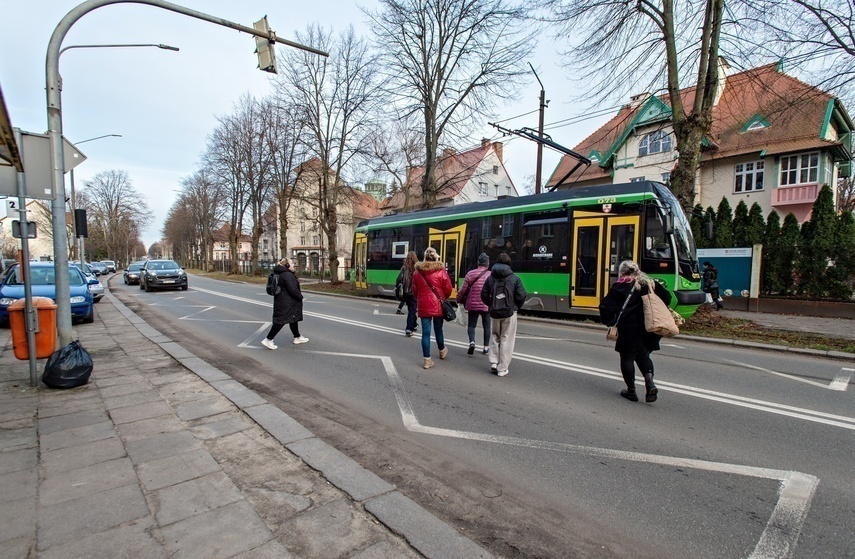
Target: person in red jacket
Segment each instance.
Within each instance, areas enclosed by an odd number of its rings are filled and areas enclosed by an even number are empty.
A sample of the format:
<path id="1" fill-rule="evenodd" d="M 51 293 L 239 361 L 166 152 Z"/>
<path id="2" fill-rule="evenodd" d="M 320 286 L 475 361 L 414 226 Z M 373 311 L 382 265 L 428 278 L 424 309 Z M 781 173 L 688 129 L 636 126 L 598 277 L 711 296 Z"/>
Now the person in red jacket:
<path id="1" fill-rule="evenodd" d="M 444 343 L 442 301 L 446 299 L 451 295 L 453 287 L 445 267 L 444 263 L 440 262 L 438 254 L 434 248 L 428 247 L 425 251 L 423 261 L 416 264 L 412 284 L 412 290 L 417 302 L 417 314 L 421 321 L 422 331 L 422 348 L 424 360 L 423 368 L 428 369 L 434 366 L 430 351 L 430 339 L 432 327 L 434 331 L 440 359 L 445 359 L 448 351 Z"/>

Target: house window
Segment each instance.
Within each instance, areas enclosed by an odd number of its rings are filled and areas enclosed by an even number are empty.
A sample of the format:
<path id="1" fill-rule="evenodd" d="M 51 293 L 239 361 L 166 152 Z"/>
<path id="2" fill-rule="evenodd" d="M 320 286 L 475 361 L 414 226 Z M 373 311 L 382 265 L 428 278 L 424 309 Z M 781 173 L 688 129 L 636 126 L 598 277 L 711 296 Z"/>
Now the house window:
<path id="1" fill-rule="evenodd" d="M 301 221 L 300 226 L 300 232 L 305 232 L 305 222 Z"/>
<path id="2" fill-rule="evenodd" d="M 669 172 L 665 172 L 667 173 L 662 173 L 661 177 L 663 183 L 669 183 L 671 178 L 671 173 Z"/>
<path id="3" fill-rule="evenodd" d="M 671 138 L 667 132 L 659 130 L 646 135 L 642 139 L 639 148 L 639 156 L 643 156 L 671 151 L 672 147 Z"/>
<path id="4" fill-rule="evenodd" d="M 306 242 L 306 237 L 303 235 L 301 235 L 300 238 L 300 244 L 301 246 L 305 246 Z"/>
<path id="5" fill-rule="evenodd" d="M 494 165 L 493 168 L 493 173 L 494 175 L 498 175 L 499 171 L 499 167 L 496 165 Z"/>
<path id="6" fill-rule="evenodd" d="M 312 240 L 313 245 L 318 245 L 318 237 L 317 235 L 313 235 Z"/>
<path id="7" fill-rule="evenodd" d="M 816 183 L 818 180 L 818 166 L 819 152 L 814 152 L 808 154 L 789 156 L 781 158 L 781 163 L 780 186 L 787 186 L 801 184 Z"/>
<path id="8" fill-rule="evenodd" d="M 758 161 L 735 165 L 735 180 L 734 193 L 762 190 L 764 186 L 764 175 L 765 161 Z"/>
<path id="9" fill-rule="evenodd" d="M 486 196 L 488 195 L 488 184 L 485 182 L 479 182 L 479 194 Z"/>
<path id="10" fill-rule="evenodd" d="M 641 182 L 645 181 L 645 177 L 643 176 L 639 177 L 636 177 L 630 178 L 629 182 Z"/>

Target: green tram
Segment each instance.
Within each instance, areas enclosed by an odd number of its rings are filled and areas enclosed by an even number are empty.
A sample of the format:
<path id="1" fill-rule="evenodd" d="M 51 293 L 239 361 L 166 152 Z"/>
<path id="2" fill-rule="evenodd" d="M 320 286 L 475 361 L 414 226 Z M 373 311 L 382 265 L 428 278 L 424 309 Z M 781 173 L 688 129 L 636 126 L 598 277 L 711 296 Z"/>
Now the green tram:
<path id="1" fill-rule="evenodd" d="M 617 277 L 619 263 L 628 259 L 638 261 L 642 269 L 673 292 L 672 307 L 684 317 L 690 317 L 706 297 L 702 291 L 694 242 L 689 223 L 677 200 L 665 185 L 657 182 L 633 182 L 622 184 L 574 188 L 537 195 L 506 198 L 488 202 L 472 203 L 374 218 L 359 223 L 355 230 L 352 279 L 356 288 L 367 289 L 370 295 L 394 296 L 394 284 L 407 252 L 413 249 L 421 258 L 427 245 L 436 248 L 457 290 L 468 270 L 475 267 L 479 253 L 487 253 L 492 264 L 500 252 L 509 252 L 513 269 L 522 280 L 528 293 L 525 310 L 562 314 L 598 314 L 599 303 Z"/>

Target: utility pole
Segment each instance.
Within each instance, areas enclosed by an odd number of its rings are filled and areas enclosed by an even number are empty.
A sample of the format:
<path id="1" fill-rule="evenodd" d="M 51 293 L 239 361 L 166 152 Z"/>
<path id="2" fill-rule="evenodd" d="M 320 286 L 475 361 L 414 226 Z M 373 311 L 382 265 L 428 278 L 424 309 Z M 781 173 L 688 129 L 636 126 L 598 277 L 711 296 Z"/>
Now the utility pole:
<path id="1" fill-rule="evenodd" d="M 541 87 L 539 99 L 539 121 L 538 134 L 543 138 L 544 118 L 545 109 L 548 105 L 548 101 L 545 100 L 545 91 L 542 83 L 530 62 L 529 64 L 537 80 Z M 542 190 L 542 161 L 543 147 L 541 143 L 537 143 L 537 161 L 535 185 L 535 194 L 540 194 Z"/>

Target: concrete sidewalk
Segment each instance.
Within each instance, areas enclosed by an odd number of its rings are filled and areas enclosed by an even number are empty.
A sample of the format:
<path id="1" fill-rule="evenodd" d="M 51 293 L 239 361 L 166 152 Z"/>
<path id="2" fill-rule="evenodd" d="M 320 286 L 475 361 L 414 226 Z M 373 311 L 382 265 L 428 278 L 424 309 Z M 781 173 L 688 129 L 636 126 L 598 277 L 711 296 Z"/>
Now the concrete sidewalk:
<path id="1" fill-rule="evenodd" d="M 74 327 L 74 336 L 91 353 L 95 366 L 89 385 L 67 390 L 29 387 L 29 362 L 14 359 L 9 330 L 0 331 L 0 558 L 265 558 L 484 558 L 493 556 L 399 492 L 394 487 L 322 441 L 264 399 L 145 323 L 108 292 L 96 309 L 96 323 Z"/>

